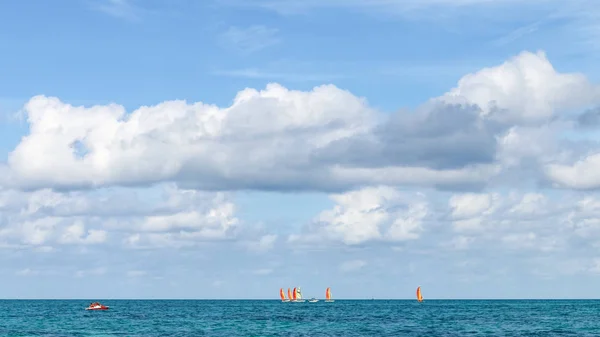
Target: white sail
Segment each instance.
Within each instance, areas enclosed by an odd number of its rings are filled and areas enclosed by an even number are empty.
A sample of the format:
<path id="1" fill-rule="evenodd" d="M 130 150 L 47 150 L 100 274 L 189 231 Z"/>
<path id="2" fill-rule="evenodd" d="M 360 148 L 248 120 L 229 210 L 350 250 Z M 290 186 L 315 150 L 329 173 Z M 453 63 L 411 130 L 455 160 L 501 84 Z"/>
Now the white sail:
<path id="1" fill-rule="evenodd" d="M 303 299 L 302 296 L 301 288 L 299 287 L 297 287 L 297 293 L 296 302 L 304 302 L 307 301 Z"/>

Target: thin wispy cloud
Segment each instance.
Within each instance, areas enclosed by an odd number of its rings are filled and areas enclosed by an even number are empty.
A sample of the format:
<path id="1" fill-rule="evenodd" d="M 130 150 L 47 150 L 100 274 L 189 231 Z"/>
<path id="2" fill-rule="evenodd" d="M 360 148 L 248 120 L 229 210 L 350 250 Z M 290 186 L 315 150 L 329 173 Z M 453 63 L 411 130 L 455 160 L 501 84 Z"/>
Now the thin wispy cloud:
<path id="1" fill-rule="evenodd" d="M 148 274 L 146 271 L 142 270 L 131 270 L 127 272 L 127 276 L 131 278 L 142 277 L 147 275 Z"/>
<path id="2" fill-rule="evenodd" d="M 241 9 L 259 9 L 274 12 L 281 15 L 304 15 L 321 10 L 350 10 L 361 13 L 413 21 L 427 21 L 438 26 L 444 25 L 447 29 L 457 30 L 456 26 L 463 22 L 466 18 L 487 23 L 481 28 L 492 33 L 501 25 L 506 25 L 506 33 L 490 40 L 489 44 L 495 47 L 501 47 L 535 33 L 548 37 L 551 33 L 540 28 L 550 24 L 557 25 L 551 29 L 556 33 L 551 39 L 557 39 L 557 43 L 567 44 L 571 54 L 589 51 L 596 51 L 600 48 L 597 42 L 600 37 L 600 8 L 594 0 L 575 0 L 571 1 L 553 0 L 535 0 L 526 2 L 514 0 L 215 0 L 219 5 Z M 524 18 L 529 18 L 529 23 L 514 26 L 514 22 L 522 22 Z"/>
<path id="3" fill-rule="evenodd" d="M 22 114 L 19 112 L 22 106 L 26 99 L 6 98 L 0 96 L 0 122 L 22 121 Z"/>
<path id="4" fill-rule="evenodd" d="M 273 270 L 269 268 L 264 268 L 262 269 L 257 269 L 253 271 L 253 274 L 258 275 L 269 275 L 273 273 Z"/>
<path id="5" fill-rule="evenodd" d="M 352 272 L 357 271 L 361 269 L 366 266 L 367 263 L 363 260 L 350 260 L 352 261 L 347 261 L 341 264 L 339 268 L 341 272 Z"/>
<path id="6" fill-rule="evenodd" d="M 520 27 L 497 39 L 491 41 L 491 44 L 498 47 L 506 45 L 534 32 L 538 31 L 539 28 L 542 22 L 538 21 L 521 27 Z"/>
<path id="7" fill-rule="evenodd" d="M 96 10 L 108 15 L 112 16 L 116 18 L 128 20 L 133 21 L 137 21 L 141 20 L 140 12 L 140 8 L 134 4 L 132 0 L 103 0 L 92 5 L 92 7 Z"/>
<path id="8" fill-rule="evenodd" d="M 587 49 L 592 48 L 597 48 L 597 38 L 600 37 L 600 11 L 587 0 L 579 0 L 581 1 L 563 2 L 544 1 L 553 5 L 541 11 L 539 18 L 534 21 L 511 30 L 506 34 L 490 42 L 493 46 L 500 47 L 511 43 L 534 33 L 538 33 L 542 36 L 550 34 L 548 29 L 558 35 L 554 37 L 559 44 L 561 35 L 568 36 L 568 42 L 574 47 Z"/>
<path id="9" fill-rule="evenodd" d="M 320 9 L 337 8 L 341 8 L 361 10 L 371 9 L 388 11 L 392 10 L 398 13 L 405 13 L 434 7 L 439 9 L 439 7 L 462 8 L 466 7 L 481 6 L 501 5 L 517 3 L 522 3 L 522 1 L 512 0 L 216 0 L 217 3 L 228 6 L 233 6 L 243 8 L 259 8 L 274 11 L 280 14 L 298 14 Z M 536 0 L 536 4 L 556 2 L 556 0 Z"/>
<path id="10" fill-rule="evenodd" d="M 254 25 L 244 28 L 232 26 L 226 31 L 219 35 L 220 43 L 223 47 L 247 54 L 256 52 L 279 43 L 281 41 L 278 35 L 278 29 L 274 28 L 270 28 L 262 25 Z"/>
<path id="11" fill-rule="evenodd" d="M 305 73 L 283 72 L 276 72 L 266 71 L 254 68 L 246 68 L 244 69 L 222 70 L 216 70 L 212 72 L 213 75 L 231 77 L 254 79 L 284 80 L 295 82 L 329 81 L 333 79 L 345 78 L 345 75 L 333 74 Z"/>
<path id="12" fill-rule="evenodd" d="M 415 80 L 439 79 L 440 77 L 457 76 L 461 74 L 473 71 L 489 64 L 486 60 L 474 59 L 468 59 L 469 62 L 438 64 L 412 64 L 408 63 L 402 64 L 390 64 L 378 66 L 373 70 L 365 74 L 361 74 L 361 76 L 367 76 L 371 73 L 379 76 L 400 77 L 400 76 L 405 77 L 415 78 Z"/>
<path id="13" fill-rule="evenodd" d="M 33 270 L 29 268 L 25 268 L 25 269 L 20 270 L 16 272 L 16 275 L 21 276 L 32 276 L 40 274 L 38 270 Z"/>
<path id="14" fill-rule="evenodd" d="M 571 36 L 575 36 L 579 43 L 579 46 L 584 50 L 588 50 L 594 52 L 600 51 L 600 46 L 597 41 L 600 37 L 600 7 L 597 6 L 598 2 L 591 3 L 591 1 L 586 1 L 584 6 L 579 2 L 575 2 L 581 6 L 574 6 L 572 10 L 565 13 L 564 17 L 570 19 L 566 26 L 569 31 Z"/>

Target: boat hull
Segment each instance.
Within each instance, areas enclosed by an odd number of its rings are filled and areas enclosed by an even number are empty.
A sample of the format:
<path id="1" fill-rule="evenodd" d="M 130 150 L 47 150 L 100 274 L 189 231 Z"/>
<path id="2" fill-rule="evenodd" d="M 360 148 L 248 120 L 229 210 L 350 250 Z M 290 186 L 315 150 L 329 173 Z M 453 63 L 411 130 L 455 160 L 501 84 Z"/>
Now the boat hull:
<path id="1" fill-rule="evenodd" d="M 108 307 L 101 307 L 97 308 L 85 308 L 85 310 L 92 311 L 103 310 L 107 310 L 110 308 Z"/>

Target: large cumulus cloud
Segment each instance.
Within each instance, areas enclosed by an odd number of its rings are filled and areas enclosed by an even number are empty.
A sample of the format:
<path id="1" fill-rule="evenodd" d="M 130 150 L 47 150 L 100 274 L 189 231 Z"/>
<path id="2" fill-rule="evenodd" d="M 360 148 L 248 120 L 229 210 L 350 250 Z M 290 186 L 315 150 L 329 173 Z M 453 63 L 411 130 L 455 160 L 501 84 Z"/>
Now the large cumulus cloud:
<path id="1" fill-rule="evenodd" d="M 263 90 L 247 89 L 238 93 L 230 106 L 220 107 L 200 102 L 170 101 L 153 106 L 143 106 L 129 114 L 118 104 L 87 107 L 73 106 L 55 97 L 35 96 L 23 107 L 31 130 L 10 154 L 3 178 L 14 187 L 75 189 L 118 185 L 135 186 L 171 181 L 187 188 L 222 190 L 251 189 L 284 191 L 305 190 L 340 192 L 371 185 L 417 185 L 449 188 L 474 186 L 481 187 L 500 174 L 507 165 L 502 159 L 521 160 L 512 153 L 507 153 L 506 140 L 523 129 L 536 131 L 553 123 L 565 112 L 585 108 L 598 102 L 598 89 L 579 74 L 561 74 L 554 69 L 544 54 L 524 52 L 497 66 L 464 76 L 450 91 L 425 103 L 415 111 L 402 110 L 389 114 L 373 109 L 365 99 L 332 85 L 323 85 L 306 92 L 287 89 L 277 84 L 270 84 Z M 545 160 L 535 164 L 544 167 L 550 178 L 569 185 L 567 169 L 553 166 L 555 159 L 544 154 Z M 527 143 L 515 147 L 521 152 Z"/>

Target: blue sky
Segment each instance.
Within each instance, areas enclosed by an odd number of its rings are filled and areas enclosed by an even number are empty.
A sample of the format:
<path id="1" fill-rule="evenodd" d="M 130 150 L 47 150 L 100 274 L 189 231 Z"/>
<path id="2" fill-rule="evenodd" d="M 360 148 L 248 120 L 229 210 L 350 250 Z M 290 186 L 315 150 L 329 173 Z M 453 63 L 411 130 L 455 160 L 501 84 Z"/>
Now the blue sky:
<path id="1" fill-rule="evenodd" d="M 305 296 L 323 297 L 327 286 L 337 298 L 412 298 L 419 284 L 425 298 L 509 298 L 600 297 L 596 286 L 600 272 L 599 174 L 598 113 L 600 94 L 598 10 L 589 1 L 435 0 L 304 0 L 208 0 L 204 1 L 74 0 L 57 4 L 39 0 L 0 3 L 0 269 L 5 285 L 0 292 L 2 298 L 278 298 L 279 287 L 301 286 Z M 88 153 L 82 158 L 74 155 L 75 142 Z"/>

